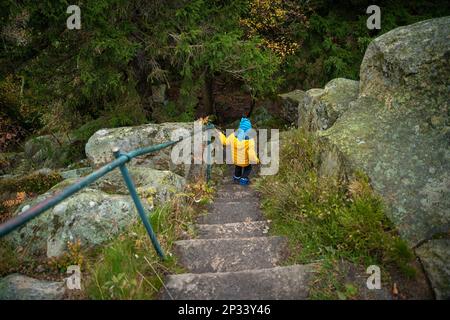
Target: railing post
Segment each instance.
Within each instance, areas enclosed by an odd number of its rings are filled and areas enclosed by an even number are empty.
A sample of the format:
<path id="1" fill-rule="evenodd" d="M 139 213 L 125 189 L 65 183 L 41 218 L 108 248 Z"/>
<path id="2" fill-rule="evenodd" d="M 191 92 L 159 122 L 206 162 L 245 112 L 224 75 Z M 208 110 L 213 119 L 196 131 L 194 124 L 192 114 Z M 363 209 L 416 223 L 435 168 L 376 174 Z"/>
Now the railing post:
<path id="1" fill-rule="evenodd" d="M 152 243 L 158 255 L 163 259 L 165 259 L 165 256 L 163 252 L 155 234 L 149 220 L 148 219 L 142 204 L 136 190 L 130 175 L 125 163 L 119 166 L 119 168 L 124 179 L 126 185 L 130 193 L 135 205 L 139 215 L 144 225 Z M 126 155 L 121 154 L 119 148 L 116 147 L 112 150 L 115 157 L 118 158 Z"/>
<path id="2" fill-rule="evenodd" d="M 206 182 L 208 183 L 211 178 L 211 133 L 209 132 L 209 128 L 207 128 L 207 159 L 206 178 Z"/>

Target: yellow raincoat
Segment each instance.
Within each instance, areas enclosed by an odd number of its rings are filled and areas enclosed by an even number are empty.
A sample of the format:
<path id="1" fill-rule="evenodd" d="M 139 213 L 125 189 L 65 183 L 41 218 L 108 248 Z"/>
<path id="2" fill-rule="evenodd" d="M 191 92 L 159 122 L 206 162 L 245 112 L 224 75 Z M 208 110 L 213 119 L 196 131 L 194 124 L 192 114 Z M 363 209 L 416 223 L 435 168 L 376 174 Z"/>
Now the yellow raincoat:
<path id="1" fill-rule="evenodd" d="M 237 137 L 236 137 L 234 133 L 230 134 L 227 138 L 223 133 L 220 132 L 219 137 L 222 144 L 227 146 L 231 144 L 231 148 L 233 163 L 238 166 L 245 167 L 251 164 L 256 164 L 260 162 L 256 154 L 255 147 L 255 143 L 254 139 L 251 139 L 239 141 Z"/>

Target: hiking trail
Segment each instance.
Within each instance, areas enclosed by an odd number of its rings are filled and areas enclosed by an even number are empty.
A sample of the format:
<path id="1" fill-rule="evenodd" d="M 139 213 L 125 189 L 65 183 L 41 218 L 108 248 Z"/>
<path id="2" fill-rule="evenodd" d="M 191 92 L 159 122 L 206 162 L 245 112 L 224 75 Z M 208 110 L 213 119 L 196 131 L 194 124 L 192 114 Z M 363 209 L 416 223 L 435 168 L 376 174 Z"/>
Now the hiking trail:
<path id="1" fill-rule="evenodd" d="M 209 207 L 208 214 L 199 217 L 196 224 L 197 238 L 189 240 L 175 241 L 175 253 L 179 262 L 189 273 L 170 275 L 166 278 L 160 299 L 204 299 L 208 300 L 233 299 L 307 299 L 314 268 L 313 264 L 282 266 L 284 259 L 287 255 L 287 242 L 285 238 L 268 234 L 270 222 L 265 219 L 260 209 L 260 201 L 258 192 L 248 187 L 226 182 L 218 187 L 216 198 Z"/>

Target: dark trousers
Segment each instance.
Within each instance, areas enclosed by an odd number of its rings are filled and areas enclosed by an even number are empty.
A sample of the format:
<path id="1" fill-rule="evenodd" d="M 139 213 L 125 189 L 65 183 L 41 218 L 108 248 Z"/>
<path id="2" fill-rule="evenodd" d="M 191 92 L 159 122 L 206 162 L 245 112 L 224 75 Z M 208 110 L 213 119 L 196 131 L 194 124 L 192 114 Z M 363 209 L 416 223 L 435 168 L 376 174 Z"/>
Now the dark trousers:
<path id="1" fill-rule="evenodd" d="M 245 167 L 237 166 L 236 164 L 234 174 L 236 178 L 248 178 L 252 170 L 252 166 L 250 165 L 249 165 Z"/>

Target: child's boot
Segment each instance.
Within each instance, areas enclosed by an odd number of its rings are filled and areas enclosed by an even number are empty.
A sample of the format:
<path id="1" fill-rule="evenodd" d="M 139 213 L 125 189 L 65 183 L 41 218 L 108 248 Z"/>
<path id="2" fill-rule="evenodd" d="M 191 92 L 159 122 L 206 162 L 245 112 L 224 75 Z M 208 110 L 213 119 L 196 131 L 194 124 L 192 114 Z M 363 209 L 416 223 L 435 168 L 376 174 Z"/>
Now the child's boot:
<path id="1" fill-rule="evenodd" d="M 249 181 L 250 182 L 248 178 L 240 178 L 239 182 L 241 186 L 242 185 L 249 185 Z"/>
<path id="2" fill-rule="evenodd" d="M 235 177 L 237 176 L 233 175 L 233 182 L 235 183 L 239 183 L 240 179 L 240 177 Z"/>

